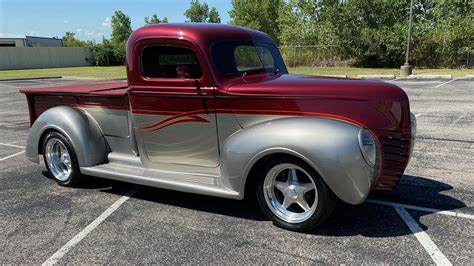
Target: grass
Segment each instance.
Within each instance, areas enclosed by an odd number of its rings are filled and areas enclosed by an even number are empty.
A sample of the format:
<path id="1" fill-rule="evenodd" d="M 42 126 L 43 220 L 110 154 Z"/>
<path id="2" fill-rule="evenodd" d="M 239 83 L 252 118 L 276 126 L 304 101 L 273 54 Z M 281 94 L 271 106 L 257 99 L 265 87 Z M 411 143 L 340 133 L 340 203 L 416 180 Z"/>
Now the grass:
<path id="1" fill-rule="evenodd" d="M 357 77 L 357 75 L 394 75 L 398 77 L 400 74 L 400 69 L 396 68 L 391 69 L 389 68 L 364 68 L 330 67 L 317 68 L 307 67 L 298 67 L 294 68 L 289 68 L 289 72 L 293 74 L 316 75 L 346 75 L 349 77 Z M 414 75 L 420 74 L 433 75 L 451 75 L 455 78 L 463 78 L 467 75 L 474 75 L 474 69 L 416 69 L 412 70 Z"/>
<path id="2" fill-rule="evenodd" d="M 12 79 L 31 78 L 36 78 L 58 76 L 72 77 L 91 78 L 126 78 L 125 66 L 99 67 L 93 67 L 74 67 L 60 68 L 38 69 L 16 70 L 8 70 L 0 71 L 0 80 Z"/>
<path id="3" fill-rule="evenodd" d="M 30 78 L 36 78 L 56 76 L 91 78 L 126 78 L 125 67 L 121 66 L 113 66 L 111 67 L 75 67 L 61 68 L 39 69 L 17 70 L 8 70 L 0 71 L 0 80 Z M 400 70 L 396 68 L 392 69 L 368 68 L 356 68 L 334 67 L 321 68 L 319 67 L 298 67 L 294 68 L 289 68 L 289 72 L 293 74 L 318 75 L 346 75 L 349 77 L 355 77 L 358 75 L 380 75 L 387 74 L 399 76 Z M 455 78 L 463 78 L 467 75 L 474 75 L 474 69 L 415 69 L 413 74 L 444 74 L 451 75 Z"/>

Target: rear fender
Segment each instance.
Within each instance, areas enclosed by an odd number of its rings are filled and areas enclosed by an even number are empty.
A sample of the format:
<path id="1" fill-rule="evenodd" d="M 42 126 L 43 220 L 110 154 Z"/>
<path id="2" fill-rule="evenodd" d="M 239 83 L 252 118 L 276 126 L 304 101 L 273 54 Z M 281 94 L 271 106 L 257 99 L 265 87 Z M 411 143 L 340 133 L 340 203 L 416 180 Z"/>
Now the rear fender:
<path id="1" fill-rule="evenodd" d="M 42 151 L 42 140 L 46 132 L 53 130 L 64 134 L 71 142 L 76 154 L 78 162 L 80 167 L 85 167 L 100 164 L 105 162 L 108 151 L 108 145 L 96 121 L 88 114 L 84 111 L 64 106 L 59 106 L 47 110 L 38 117 L 32 126 L 28 137 L 26 149 L 26 157 L 33 162 L 39 163 L 39 155 Z"/>

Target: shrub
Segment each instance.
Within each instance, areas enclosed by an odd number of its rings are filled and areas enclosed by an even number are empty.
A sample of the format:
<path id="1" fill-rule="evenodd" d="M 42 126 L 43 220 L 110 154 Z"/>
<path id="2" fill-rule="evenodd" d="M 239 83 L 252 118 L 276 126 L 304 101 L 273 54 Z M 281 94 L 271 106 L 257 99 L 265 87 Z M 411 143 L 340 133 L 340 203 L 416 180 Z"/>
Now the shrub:
<path id="1" fill-rule="evenodd" d="M 125 42 L 116 43 L 110 40 L 104 38 L 101 44 L 94 44 L 93 50 L 95 57 L 95 61 L 97 66 L 107 66 L 120 65 L 124 65 L 125 61 Z"/>

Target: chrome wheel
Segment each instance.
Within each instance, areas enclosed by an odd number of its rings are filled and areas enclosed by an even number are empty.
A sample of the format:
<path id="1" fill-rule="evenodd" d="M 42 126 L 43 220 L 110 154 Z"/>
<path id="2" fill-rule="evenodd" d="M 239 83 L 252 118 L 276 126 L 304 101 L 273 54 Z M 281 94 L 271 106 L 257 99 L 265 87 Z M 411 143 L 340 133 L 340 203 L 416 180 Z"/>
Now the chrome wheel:
<path id="1" fill-rule="evenodd" d="M 263 186 L 263 192 L 265 200 L 271 212 L 284 221 L 290 223 L 299 223 L 304 222 L 310 218 L 314 213 L 318 204 L 318 194 L 316 184 L 308 173 L 301 167 L 297 165 L 289 163 L 283 163 L 275 166 L 269 170 L 265 178 Z"/>
<path id="2" fill-rule="evenodd" d="M 46 162 L 50 171 L 56 179 L 62 181 L 66 181 L 70 177 L 72 170 L 72 164 L 70 155 L 66 147 L 62 141 L 56 138 L 52 138 L 47 141 L 45 148 L 45 156 Z"/>

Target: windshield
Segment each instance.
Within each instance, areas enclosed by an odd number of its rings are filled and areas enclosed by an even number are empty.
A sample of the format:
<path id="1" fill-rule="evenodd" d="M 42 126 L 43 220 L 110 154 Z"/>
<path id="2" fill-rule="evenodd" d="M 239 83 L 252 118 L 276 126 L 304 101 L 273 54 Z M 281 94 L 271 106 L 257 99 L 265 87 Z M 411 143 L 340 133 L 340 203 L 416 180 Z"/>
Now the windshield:
<path id="1" fill-rule="evenodd" d="M 261 72 L 284 73 L 288 73 L 282 58 L 276 46 L 272 43 L 261 43 L 249 41 L 226 41 L 212 45 L 211 52 L 214 62 L 219 71 L 225 76 L 248 74 Z"/>

